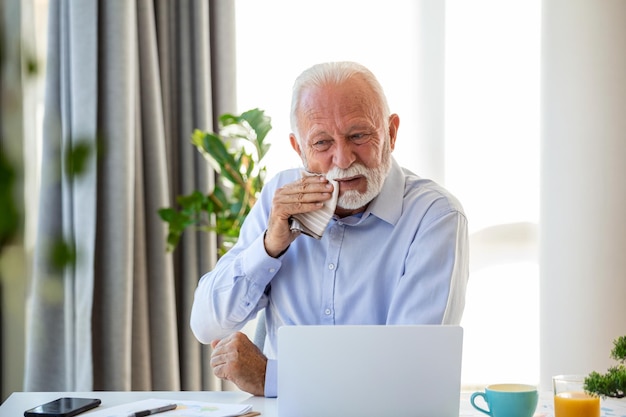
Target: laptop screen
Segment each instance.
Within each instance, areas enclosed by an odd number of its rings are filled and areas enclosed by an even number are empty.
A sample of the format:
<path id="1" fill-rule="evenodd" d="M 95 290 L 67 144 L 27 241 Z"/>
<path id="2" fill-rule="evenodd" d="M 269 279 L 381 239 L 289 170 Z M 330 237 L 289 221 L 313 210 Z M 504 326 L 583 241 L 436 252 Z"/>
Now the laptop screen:
<path id="1" fill-rule="evenodd" d="M 283 326 L 278 332 L 278 417 L 352 417 L 388 416 L 401 417 L 458 417 L 459 411 L 463 329 L 459 326 L 437 325 L 377 325 L 345 326 Z"/>

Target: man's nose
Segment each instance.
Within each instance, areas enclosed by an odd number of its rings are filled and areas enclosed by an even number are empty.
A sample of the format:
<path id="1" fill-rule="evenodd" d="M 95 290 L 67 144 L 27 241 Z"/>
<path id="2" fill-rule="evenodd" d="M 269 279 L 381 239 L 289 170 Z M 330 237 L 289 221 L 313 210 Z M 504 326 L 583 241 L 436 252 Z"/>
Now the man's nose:
<path id="1" fill-rule="evenodd" d="M 356 159 L 356 156 L 352 148 L 352 144 L 348 142 L 338 141 L 336 144 L 333 156 L 333 161 L 334 165 L 341 169 L 345 169 L 349 168 Z"/>

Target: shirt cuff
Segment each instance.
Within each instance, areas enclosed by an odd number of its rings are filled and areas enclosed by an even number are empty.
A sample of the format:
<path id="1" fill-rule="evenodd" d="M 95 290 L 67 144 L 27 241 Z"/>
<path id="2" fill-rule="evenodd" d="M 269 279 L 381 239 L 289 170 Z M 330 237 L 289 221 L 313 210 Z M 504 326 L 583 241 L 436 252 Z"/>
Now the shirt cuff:
<path id="1" fill-rule="evenodd" d="M 268 359 L 266 367 L 265 383 L 264 392 L 264 396 L 268 398 L 277 398 L 277 360 Z"/>

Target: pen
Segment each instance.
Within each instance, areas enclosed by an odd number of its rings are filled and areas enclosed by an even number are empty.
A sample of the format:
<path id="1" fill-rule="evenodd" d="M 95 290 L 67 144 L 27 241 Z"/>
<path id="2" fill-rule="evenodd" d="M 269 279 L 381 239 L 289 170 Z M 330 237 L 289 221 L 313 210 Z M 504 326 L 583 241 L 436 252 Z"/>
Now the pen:
<path id="1" fill-rule="evenodd" d="M 130 414 L 128 417 L 143 417 L 151 415 L 168 411 L 176 409 L 177 405 L 178 404 L 169 404 L 164 406 L 163 406 L 152 409 L 144 410 L 135 412 Z"/>

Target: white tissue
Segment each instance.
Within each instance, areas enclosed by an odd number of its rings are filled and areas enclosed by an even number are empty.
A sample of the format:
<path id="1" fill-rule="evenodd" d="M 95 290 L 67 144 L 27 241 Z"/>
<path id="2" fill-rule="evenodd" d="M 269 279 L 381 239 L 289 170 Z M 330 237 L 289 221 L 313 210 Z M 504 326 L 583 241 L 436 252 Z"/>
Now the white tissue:
<path id="1" fill-rule="evenodd" d="M 298 231 L 302 233 L 313 237 L 320 240 L 335 211 L 337 203 L 339 190 L 338 183 L 334 180 L 328 180 L 333 186 L 333 191 L 331 199 L 325 201 L 323 207 L 318 210 L 311 212 L 296 214 L 291 217 L 290 222 L 290 227 L 292 231 Z M 302 176 L 314 176 L 320 174 L 314 174 L 303 171 Z"/>

